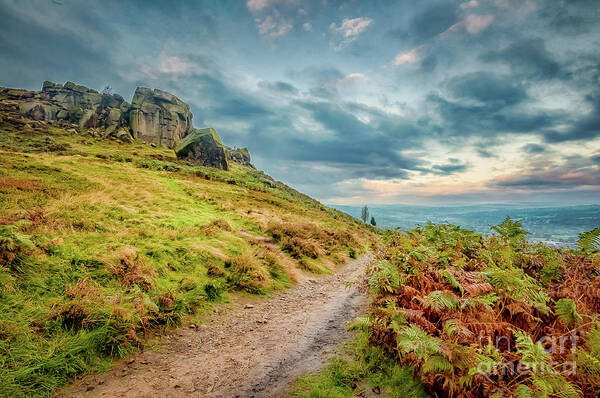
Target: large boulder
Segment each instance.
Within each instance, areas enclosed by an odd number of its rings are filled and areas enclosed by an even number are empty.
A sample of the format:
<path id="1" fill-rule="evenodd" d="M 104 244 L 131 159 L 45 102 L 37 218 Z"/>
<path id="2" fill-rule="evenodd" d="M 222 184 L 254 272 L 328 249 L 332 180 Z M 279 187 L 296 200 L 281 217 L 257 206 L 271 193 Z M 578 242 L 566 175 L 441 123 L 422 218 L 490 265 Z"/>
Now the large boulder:
<path id="1" fill-rule="evenodd" d="M 228 165 L 226 151 L 216 131 L 212 128 L 207 128 L 203 129 L 192 129 L 189 134 L 178 143 L 175 148 L 175 152 L 178 158 L 188 160 L 198 165 L 220 168 L 224 170 L 228 170 Z"/>
<path id="2" fill-rule="evenodd" d="M 129 113 L 129 125 L 132 131 L 134 137 L 143 141 L 171 148 L 175 147 L 176 143 L 186 136 L 192 127 L 192 116 L 189 105 L 185 103 L 172 94 L 156 89 L 152 90 L 148 88 L 138 87 L 135 92 Z"/>

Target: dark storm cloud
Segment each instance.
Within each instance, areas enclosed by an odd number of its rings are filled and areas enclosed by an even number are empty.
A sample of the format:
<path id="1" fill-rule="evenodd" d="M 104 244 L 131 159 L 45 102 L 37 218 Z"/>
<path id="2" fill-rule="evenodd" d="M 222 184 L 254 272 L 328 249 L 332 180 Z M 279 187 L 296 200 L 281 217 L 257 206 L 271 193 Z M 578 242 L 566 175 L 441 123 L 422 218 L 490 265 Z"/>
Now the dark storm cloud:
<path id="1" fill-rule="evenodd" d="M 448 84 L 449 90 L 452 96 L 458 99 L 467 100 L 473 100 L 489 108 L 503 108 L 509 106 L 518 104 L 526 100 L 528 96 L 525 89 L 515 82 L 511 76 L 501 76 L 486 72 L 474 72 L 452 79 Z"/>
<path id="2" fill-rule="evenodd" d="M 529 113 L 523 109 L 500 106 L 496 107 L 490 102 L 480 105 L 472 105 L 464 102 L 447 100 L 438 95 L 433 94 L 428 97 L 429 103 L 434 106 L 443 120 L 441 128 L 444 136 L 465 135 L 488 137 L 492 137 L 508 133 L 518 134 L 523 133 L 541 133 L 552 126 L 561 119 L 561 115 L 541 111 Z"/>
<path id="3" fill-rule="evenodd" d="M 516 42 L 500 50 L 487 52 L 481 56 L 482 60 L 492 63 L 507 64 L 516 77 L 524 77 L 535 80 L 542 79 L 550 79 L 558 77 L 561 71 L 560 65 L 556 60 L 555 56 L 547 50 L 544 40 L 540 38 L 528 38 L 523 40 Z"/>
<path id="4" fill-rule="evenodd" d="M 304 137 L 302 132 L 295 132 L 294 134 L 280 135 L 274 139 L 279 145 L 278 155 L 304 161 L 354 165 L 357 173 L 374 178 L 382 178 L 401 177 L 405 175 L 405 170 L 418 170 L 421 166 L 421 162 L 415 159 L 405 157 L 399 152 L 407 147 L 408 140 L 402 137 L 418 135 L 419 130 L 413 126 L 400 120 L 392 121 L 383 118 L 381 114 L 366 107 L 350 104 L 347 108 L 325 102 L 296 102 L 297 106 L 309 112 L 311 117 L 334 135 L 323 134 L 316 142 Z M 360 121 L 352 112 L 358 111 L 368 113 L 372 121 L 368 124 Z"/>
<path id="5" fill-rule="evenodd" d="M 575 140 L 580 140 L 591 139 L 600 136 L 600 94 L 586 96 L 586 100 L 591 107 L 592 108 L 590 112 L 582 117 L 572 122 L 566 132 L 549 131 L 544 134 L 544 136 L 547 142 L 554 143 Z"/>

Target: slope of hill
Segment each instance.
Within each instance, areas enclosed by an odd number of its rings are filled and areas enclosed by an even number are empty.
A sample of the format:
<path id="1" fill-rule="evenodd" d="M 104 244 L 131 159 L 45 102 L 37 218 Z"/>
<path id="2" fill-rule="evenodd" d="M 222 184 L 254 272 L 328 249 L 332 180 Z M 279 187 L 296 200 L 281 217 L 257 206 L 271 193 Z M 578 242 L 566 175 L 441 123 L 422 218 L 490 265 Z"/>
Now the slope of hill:
<path id="1" fill-rule="evenodd" d="M 105 139 L 105 128 L 50 121 L 39 116 L 41 105 L 27 115 L 39 120 L 23 119 L 22 100 L 10 99 L 5 90 L 0 93 L 0 391 L 1 396 L 46 395 L 75 376 L 106 367 L 114 357 L 124 356 L 141 346 L 154 331 L 180 325 L 186 318 L 225 298 L 231 290 L 261 295 L 289 285 L 304 272 L 328 273 L 366 249 L 373 235 L 360 222 L 338 211 L 326 207 L 245 164 L 231 161 L 227 170 L 201 166 L 177 159 L 173 150 L 134 140 L 130 143 L 114 134 Z"/>

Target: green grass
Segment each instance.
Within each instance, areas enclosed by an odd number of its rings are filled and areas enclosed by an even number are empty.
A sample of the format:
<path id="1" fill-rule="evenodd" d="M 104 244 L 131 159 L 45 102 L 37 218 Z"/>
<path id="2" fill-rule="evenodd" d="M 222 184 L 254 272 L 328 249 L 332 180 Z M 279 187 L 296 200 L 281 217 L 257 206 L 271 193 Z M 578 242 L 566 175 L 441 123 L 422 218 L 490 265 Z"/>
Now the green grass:
<path id="1" fill-rule="evenodd" d="M 413 368 L 397 366 L 379 347 L 369 347 L 368 342 L 368 333 L 364 331 L 359 331 L 351 342 L 344 347 L 342 355 L 334 356 L 326 368 L 316 373 L 305 375 L 297 380 L 291 392 L 295 397 L 310 398 L 341 398 L 352 397 L 364 389 L 378 389 L 395 398 L 411 397 L 416 398 L 428 398 L 429 396 L 420 382 L 413 377 Z"/>
<path id="2" fill-rule="evenodd" d="M 9 263 L 0 259 L 0 396 L 45 396 L 77 375 L 105 369 L 114 358 L 124 356 L 144 345 L 150 336 L 166 328 L 176 327 L 189 318 L 228 298 L 228 292 L 239 291 L 251 294 L 263 294 L 292 285 L 294 273 L 310 270 L 329 273 L 340 261 L 365 250 L 372 236 L 357 220 L 329 208 L 251 168 L 235 164 L 228 171 L 196 166 L 178 161 L 171 150 L 152 147 L 142 143 L 127 144 L 94 138 L 86 134 L 70 135 L 63 130 L 43 125 L 35 130 L 17 131 L 9 124 L 0 122 L 0 225 L 14 225 L 14 231 L 34 244 Z M 358 241 L 353 247 L 327 241 L 326 236 L 311 238 L 316 245 L 327 247 L 317 259 L 293 258 L 277 245 L 262 245 L 256 237 L 269 238 L 268 225 L 275 221 L 293 225 L 311 223 L 316 230 L 349 231 Z M 224 220 L 223 227 L 209 227 L 214 220 Z"/>

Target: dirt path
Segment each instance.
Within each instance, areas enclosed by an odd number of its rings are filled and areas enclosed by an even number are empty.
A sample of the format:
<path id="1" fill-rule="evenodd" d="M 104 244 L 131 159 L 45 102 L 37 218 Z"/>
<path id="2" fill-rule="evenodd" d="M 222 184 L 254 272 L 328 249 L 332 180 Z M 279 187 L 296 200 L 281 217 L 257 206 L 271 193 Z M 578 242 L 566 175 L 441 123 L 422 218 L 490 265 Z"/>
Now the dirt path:
<path id="1" fill-rule="evenodd" d="M 370 254 L 346 264 L 332 277 L 315 277 L 302 281 L 295 288 L 284 291 L 269 299 L 253 299 L 252 303 L 237 301 L 229 311 L 212 314 L 201 327 L 187 329 L 176 335 L 161 349 L 162 353 L 151 351 L 143 352 L 116 366 L 105 374 L 88 376 L 58 393 L 60 397 L 283 397 L 297 377 L 320 368 L 339 344 L 349 337 L 344 326 L 346 322 L 359 314 L 365 305 L 366 298 L 355 286 L 347 287 L 347 283 L 362 278 L 366 265 L 373 259 Z"/>

